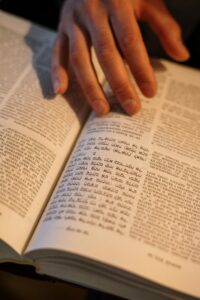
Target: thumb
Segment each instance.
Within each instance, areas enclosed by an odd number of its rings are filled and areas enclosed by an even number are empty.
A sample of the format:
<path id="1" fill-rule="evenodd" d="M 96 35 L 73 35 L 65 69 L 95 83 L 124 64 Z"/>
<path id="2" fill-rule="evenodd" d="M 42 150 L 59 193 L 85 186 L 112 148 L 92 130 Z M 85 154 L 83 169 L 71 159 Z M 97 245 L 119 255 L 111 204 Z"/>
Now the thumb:
<path id="1" fill-rule="evenodd" d="M 64 94 L 66 91 L 68 87 L 68 39 L 66 35 L 66 34 L 59 30 L 56 39 L 54 43 L 52 52 L 51 69 L 51 74 L 53 87 L 56 94 Z"/>

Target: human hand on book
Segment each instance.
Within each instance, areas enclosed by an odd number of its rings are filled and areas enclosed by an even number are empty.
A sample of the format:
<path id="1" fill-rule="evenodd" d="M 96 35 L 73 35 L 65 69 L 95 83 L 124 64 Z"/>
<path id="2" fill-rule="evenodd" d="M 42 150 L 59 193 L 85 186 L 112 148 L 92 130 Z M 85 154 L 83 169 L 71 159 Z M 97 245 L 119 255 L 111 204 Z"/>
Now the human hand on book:
<path id="1" fill-rule="evenodd" d="M 140 109 L 140 100 L 134 88 L 129 80 L 124 63 L 124 58 L 128 65 L 140 89 L 145 96 L 150 97 L 154 96 L 156 92 L 156 81 L 141 34 L 138 21 L 146 21 L 157 35 L 164 49 L 169 56 L 178 61 L 183 61 L 189 58 L 189 53 L 181 39 L 181 31 L 180 27 L 171 15 L 162 0 L 66 0 L 63 6 L 57 37 L 54 45 L 52 59 L 52 77 L 55 93 L 64 94 L 68 87 L 68 65 L 71 65 L 81 87 L 87 100 L 91 106 L 98 115 L 103 115 L 109 112 L 110 107 L 105 95 L 97 79 L 94 67 L 91 61 L 91 56 L 90 45 L 94 47 L 97 57 L 114 94 L 122 107 L 130 116 Z"/>

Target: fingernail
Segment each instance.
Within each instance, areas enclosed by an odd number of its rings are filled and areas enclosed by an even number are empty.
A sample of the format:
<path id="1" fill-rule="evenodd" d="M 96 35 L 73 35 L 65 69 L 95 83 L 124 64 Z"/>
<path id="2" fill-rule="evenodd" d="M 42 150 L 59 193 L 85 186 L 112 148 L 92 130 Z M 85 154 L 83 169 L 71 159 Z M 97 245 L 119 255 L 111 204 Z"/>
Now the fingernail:
<path id="1" fill-rule="evenodd" d="M 132 115 L 139 111 L 140 107 L 140 106 L 139 102 L 134 99 L 130 99 L 126 100 L 123 104 L 123 107 L 126 112 L 130 115 Z"/>
<path id="2" fill-rule="evenodd" d="M 109 108 L 108 104 L 105 103 L 100 100 L 96 101 L 93 104 L 93 108 L 97 114 L 97 115 L 101 116 L 104 115 L 109 112 Z"/>
<path id="3" fill-rule="evenodd" d="M 180 59 L 181 60 L 186 60 L 190 58 L 190 53 L 186 46 L 185 46 L 183 41 L 181 40 L 183 39 L 178 39 L 178 45 L 179 55 L 181 56 Z"/>
<path id="4" fill-rule="evenodd" d="M 56 77 L 53 81 L 53 86 L 54 92 L 56 95 L 59 91 L 60 87 L 60 80 L 57 78 Z"/>
<path id="5" fill-rule="evenodd" d="M 190 53 L 187 48 L 183 45 L 182 46 L 182 51 L 181 49 L 182 55 L 184 58 L 186 60 L 190 58 Z"/>
<path id="6" fill-rule="evenodd" d="M 147 82 L 148 83 L 142 83 L 141 82 L 140 87 L 143 93 L 146 97 L 153 97 L 155 95 L 156 91 L 156 84 L 152 84 Z"/>

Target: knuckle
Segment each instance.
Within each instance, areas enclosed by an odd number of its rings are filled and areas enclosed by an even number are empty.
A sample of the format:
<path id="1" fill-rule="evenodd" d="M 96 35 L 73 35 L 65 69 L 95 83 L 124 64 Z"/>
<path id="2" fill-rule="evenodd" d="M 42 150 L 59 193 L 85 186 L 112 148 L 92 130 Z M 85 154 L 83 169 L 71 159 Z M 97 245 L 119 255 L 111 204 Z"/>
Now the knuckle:
<path id="1" fill-rule="evenodd" d="M 121 4 L 121 0 L 109 0 L 105 1 L 107 2 L 109 6 L 113 8 L 115 10 L 116 10 L 120 9 L 122 5 Z"/>
<path id="2" fill-rule="evenodd" d="M 172 34 L 175 35 L 180 36 L 181 34 L 181 30 L 179 25 L 173 18 L 169 17 L 165 18 L 163 18 L 162 24 L 163 25 L 158 28 L 157 29 L 157 34 L 163 36 L 161 35 L 165 36 L 169 36 L 169 32 L 174 33 Z M 169 29 L 170 28 L 170 32 Z"/>
<path id="3" fill-rule="evenodd" d="M 137 44 L 141 43 L 142 41 L 141 36 L 139 34 L 133 33 L 128 33 L 123 36 L 122 35 L 121 41 L 121 45 L 122 51 L 127 51 L 127 49 L 133 49 L 133 47 Z"/>
<path id="4" fill-rule="evenodd" d="M 72 63 L 75 67 L 79 67 L 81 64 L 81 55 L 79 51 L 77 50 L 71 50 L 70 55 L 70 59 Z"/>
<path id="5" fill-rule="evenodd" d="M 114 93 L 117 95 L 122 97 L 127 95 L 127 91 L 128 93 L 130 89 L 129 87 L 129 83 L 126 81 L 122 81 L 118 82 L 118 83 L 114 85 Z"/>
<path id="6" fill-rule="evenodd" d="M 96 95 L 96 88 L 95 84 L 91 81 L 86 81 L 83 86 L 83 89 L 86 95 L 92 98 L 92 96 Z"/>
<path id="7" fill-rule="evenodd" d="M 134 77 L 135 77 L 137 81 L 146 82 L 150 81 L 149 80 L 148 75 L 146 69 L 142 68 L 136 68 L 134 71 Z"/>
<path id="8" fill-rule="evenodd" d="M 96 11 L 97 4 L 97 0 L 82 0 L 82 5 L 79 7 L 82 12 L 84 11 L 85 15 L 88 16 L 88 17 L 93 15 Z"/>
<path id="9" fill-rule="evenodd" d="M 102 39 L 97 42 L 97 53 L 99 60 L 103 61 L 101 62 L 108 61 L 112 56 L 112 47 L 109 42 L 105 39 Z"/>

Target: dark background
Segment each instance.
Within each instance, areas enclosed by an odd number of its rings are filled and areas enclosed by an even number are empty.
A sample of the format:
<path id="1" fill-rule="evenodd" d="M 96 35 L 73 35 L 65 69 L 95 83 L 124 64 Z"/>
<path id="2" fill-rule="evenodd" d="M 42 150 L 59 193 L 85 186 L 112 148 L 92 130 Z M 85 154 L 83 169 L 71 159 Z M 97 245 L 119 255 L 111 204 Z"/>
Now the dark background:
<path id="1" fill-rule="evenodd" d="M 0 0 L 0 8 L 11 13 L 18 15 L 27 19 L 50 28 L 56 30 L 59 17 L 59 13 L 62 1 L 56 0 L 50 0 L 46 1 L 40 0 L 41 1 L 35 0 L 34 1 L 28 0 Z"/>

